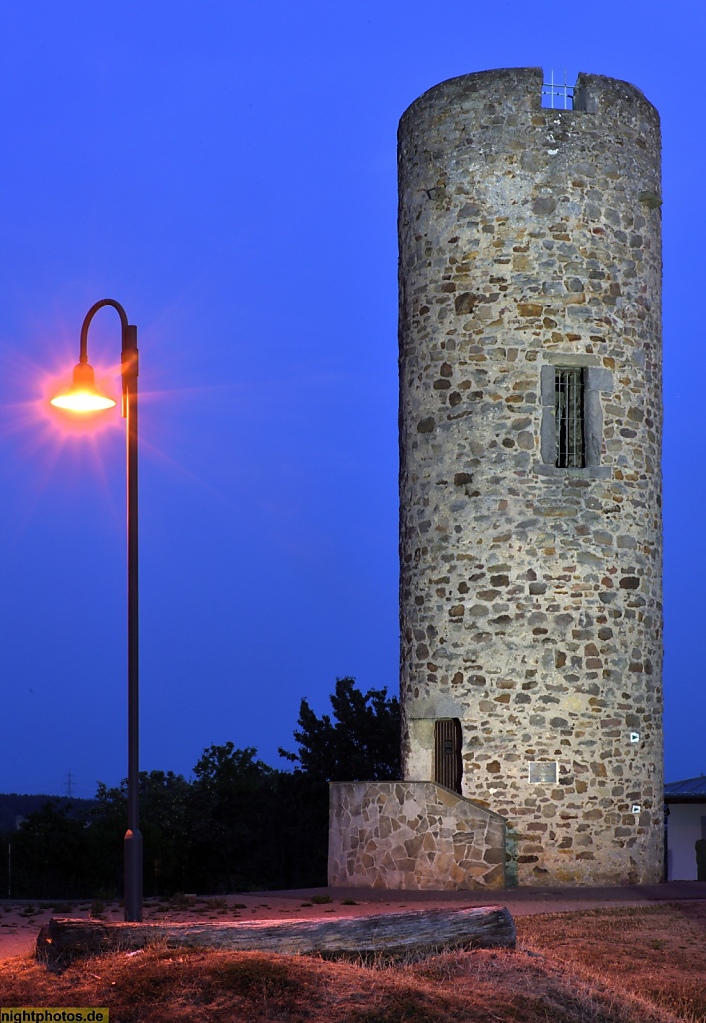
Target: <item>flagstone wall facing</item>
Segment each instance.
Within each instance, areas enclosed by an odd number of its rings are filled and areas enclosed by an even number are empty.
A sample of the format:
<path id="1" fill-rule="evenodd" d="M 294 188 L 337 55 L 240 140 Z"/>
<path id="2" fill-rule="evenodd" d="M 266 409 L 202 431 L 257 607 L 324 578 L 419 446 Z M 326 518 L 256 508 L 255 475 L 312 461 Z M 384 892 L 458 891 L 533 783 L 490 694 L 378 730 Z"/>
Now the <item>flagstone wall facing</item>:
<path id="1" fill-rule="evenodd" d="M 504 887 L 505 818 L 439 785 L 429 782 L 333 782 L 330 787 L 329 885 L 333 887 L 362 887 L 441 890 L 456 889 L 499 888 Z"/>

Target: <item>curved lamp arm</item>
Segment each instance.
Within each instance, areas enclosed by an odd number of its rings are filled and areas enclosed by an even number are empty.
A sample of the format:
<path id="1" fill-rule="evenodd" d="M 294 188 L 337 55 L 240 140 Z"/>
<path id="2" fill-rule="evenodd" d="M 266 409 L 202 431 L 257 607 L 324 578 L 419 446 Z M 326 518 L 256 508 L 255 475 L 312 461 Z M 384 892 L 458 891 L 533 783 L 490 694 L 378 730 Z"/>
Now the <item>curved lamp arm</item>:
<path id="1" fill-rule="evenodd" d="M 91 322 L 98 310 L 105 306 L 112 306 L 118 313 L 121 323 L 122 346 L 121 351 L 122 399 L 122 415 L 125 419 L 127 415 L 127 393 L 136 391 L 136 381 L 139 371 L 137 341 L 137 327 L 129 324 L 126 312 L 120 303 L 112 299 L 102 299 L 94 304 L 87 313 L 82 324 L 80 338 L 80 352 L 79 363 L 84 364 L 88 363 L 87 350 L 88 330 Z"/>
<path id="2" fill-rule="evenodd" d="M 123 337 L 123 345 L 124 347 L 126 329 L 129 327 L 127 315 L 121 304 L 114 300 L 110 299 L 104 299 L 95 303 L 89 310 L 85 317 L 81 328 L 80 341 L 80 354 L 79 363 L 87 363 L 87 345 L 88 329 L 94 316 L 99 309 L 105 306 L 111 306 L 116 309 L 120 317 Z"/>

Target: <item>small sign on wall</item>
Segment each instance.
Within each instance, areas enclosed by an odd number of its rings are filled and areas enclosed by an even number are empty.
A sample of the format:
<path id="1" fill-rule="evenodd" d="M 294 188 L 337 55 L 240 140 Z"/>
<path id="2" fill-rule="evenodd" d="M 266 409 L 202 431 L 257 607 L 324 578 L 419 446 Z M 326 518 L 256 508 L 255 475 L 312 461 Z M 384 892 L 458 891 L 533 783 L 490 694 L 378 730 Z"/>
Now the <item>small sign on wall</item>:
<path id="1" fill-rule="evenodd" d="M 558 766 L 557 762 L 540 761 L 542 762 L 529 762 L 529 782 L 533 784 L 556 784 L 558 775 Z"/>

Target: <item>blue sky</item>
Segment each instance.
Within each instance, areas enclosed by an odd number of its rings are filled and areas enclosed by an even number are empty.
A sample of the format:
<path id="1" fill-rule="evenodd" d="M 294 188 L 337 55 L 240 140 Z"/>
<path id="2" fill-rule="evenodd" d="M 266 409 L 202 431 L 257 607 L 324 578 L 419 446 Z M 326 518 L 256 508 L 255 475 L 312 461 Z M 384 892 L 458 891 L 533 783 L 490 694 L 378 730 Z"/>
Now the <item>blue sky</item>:
<path id="1" fill-rule="evenodd" d="M 337 676 L 355 675 L 361 687 L 397 687 L 396 125 L 404 109 L 424 90 L 451 76 L 494 67 L 539 65 L 573 81 L 579 70 L 614 76 L 635 83 L 661 111 L 664 143 L 665 539 L 665 715 L 667 780 L 706 772 L 702 605 L 706 597 L 701 381 L 706 367 L 700 322 L 704 274 L 702 80 L 705 11 L 701 3 L 595 2 L 588 7 L 414 0 L 127 2 L 0 1 L 0 597 L 2 729 L 0 791 L 62 792 L 68 771 L 76 794 L 91 796 L 99 779 L 114 785 L 125 773 L 124 443 L 122 420 L 113 416 L 98 433 L 68 432 L 45 411 L 48 391 L 77 361 L 80 321 L 96 299 L 114 297 L 137 325 L 141 356 L 141 477 L 142 767 L 188 773 L 206 745 L 232 740 L 277 765 L 277 746 L 290 746 L 301 696 L 323 712 Z M 119 319 L 106 309 L 93 320 L 89 358 L 111 382 L 119 355 Z"/>

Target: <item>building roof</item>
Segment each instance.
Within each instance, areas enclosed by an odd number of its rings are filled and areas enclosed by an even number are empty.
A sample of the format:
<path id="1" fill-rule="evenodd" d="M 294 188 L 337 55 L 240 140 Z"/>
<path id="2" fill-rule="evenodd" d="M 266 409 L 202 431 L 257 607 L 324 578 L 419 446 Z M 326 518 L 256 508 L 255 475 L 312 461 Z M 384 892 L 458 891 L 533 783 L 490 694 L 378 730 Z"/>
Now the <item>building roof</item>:
<path id="1" fill-rule="evenodd" d="M 665 797 L 703 797 L 706 801 L 706 775 L 702 775 L 698 777 L 670 783 L 665 785 Z"/>

